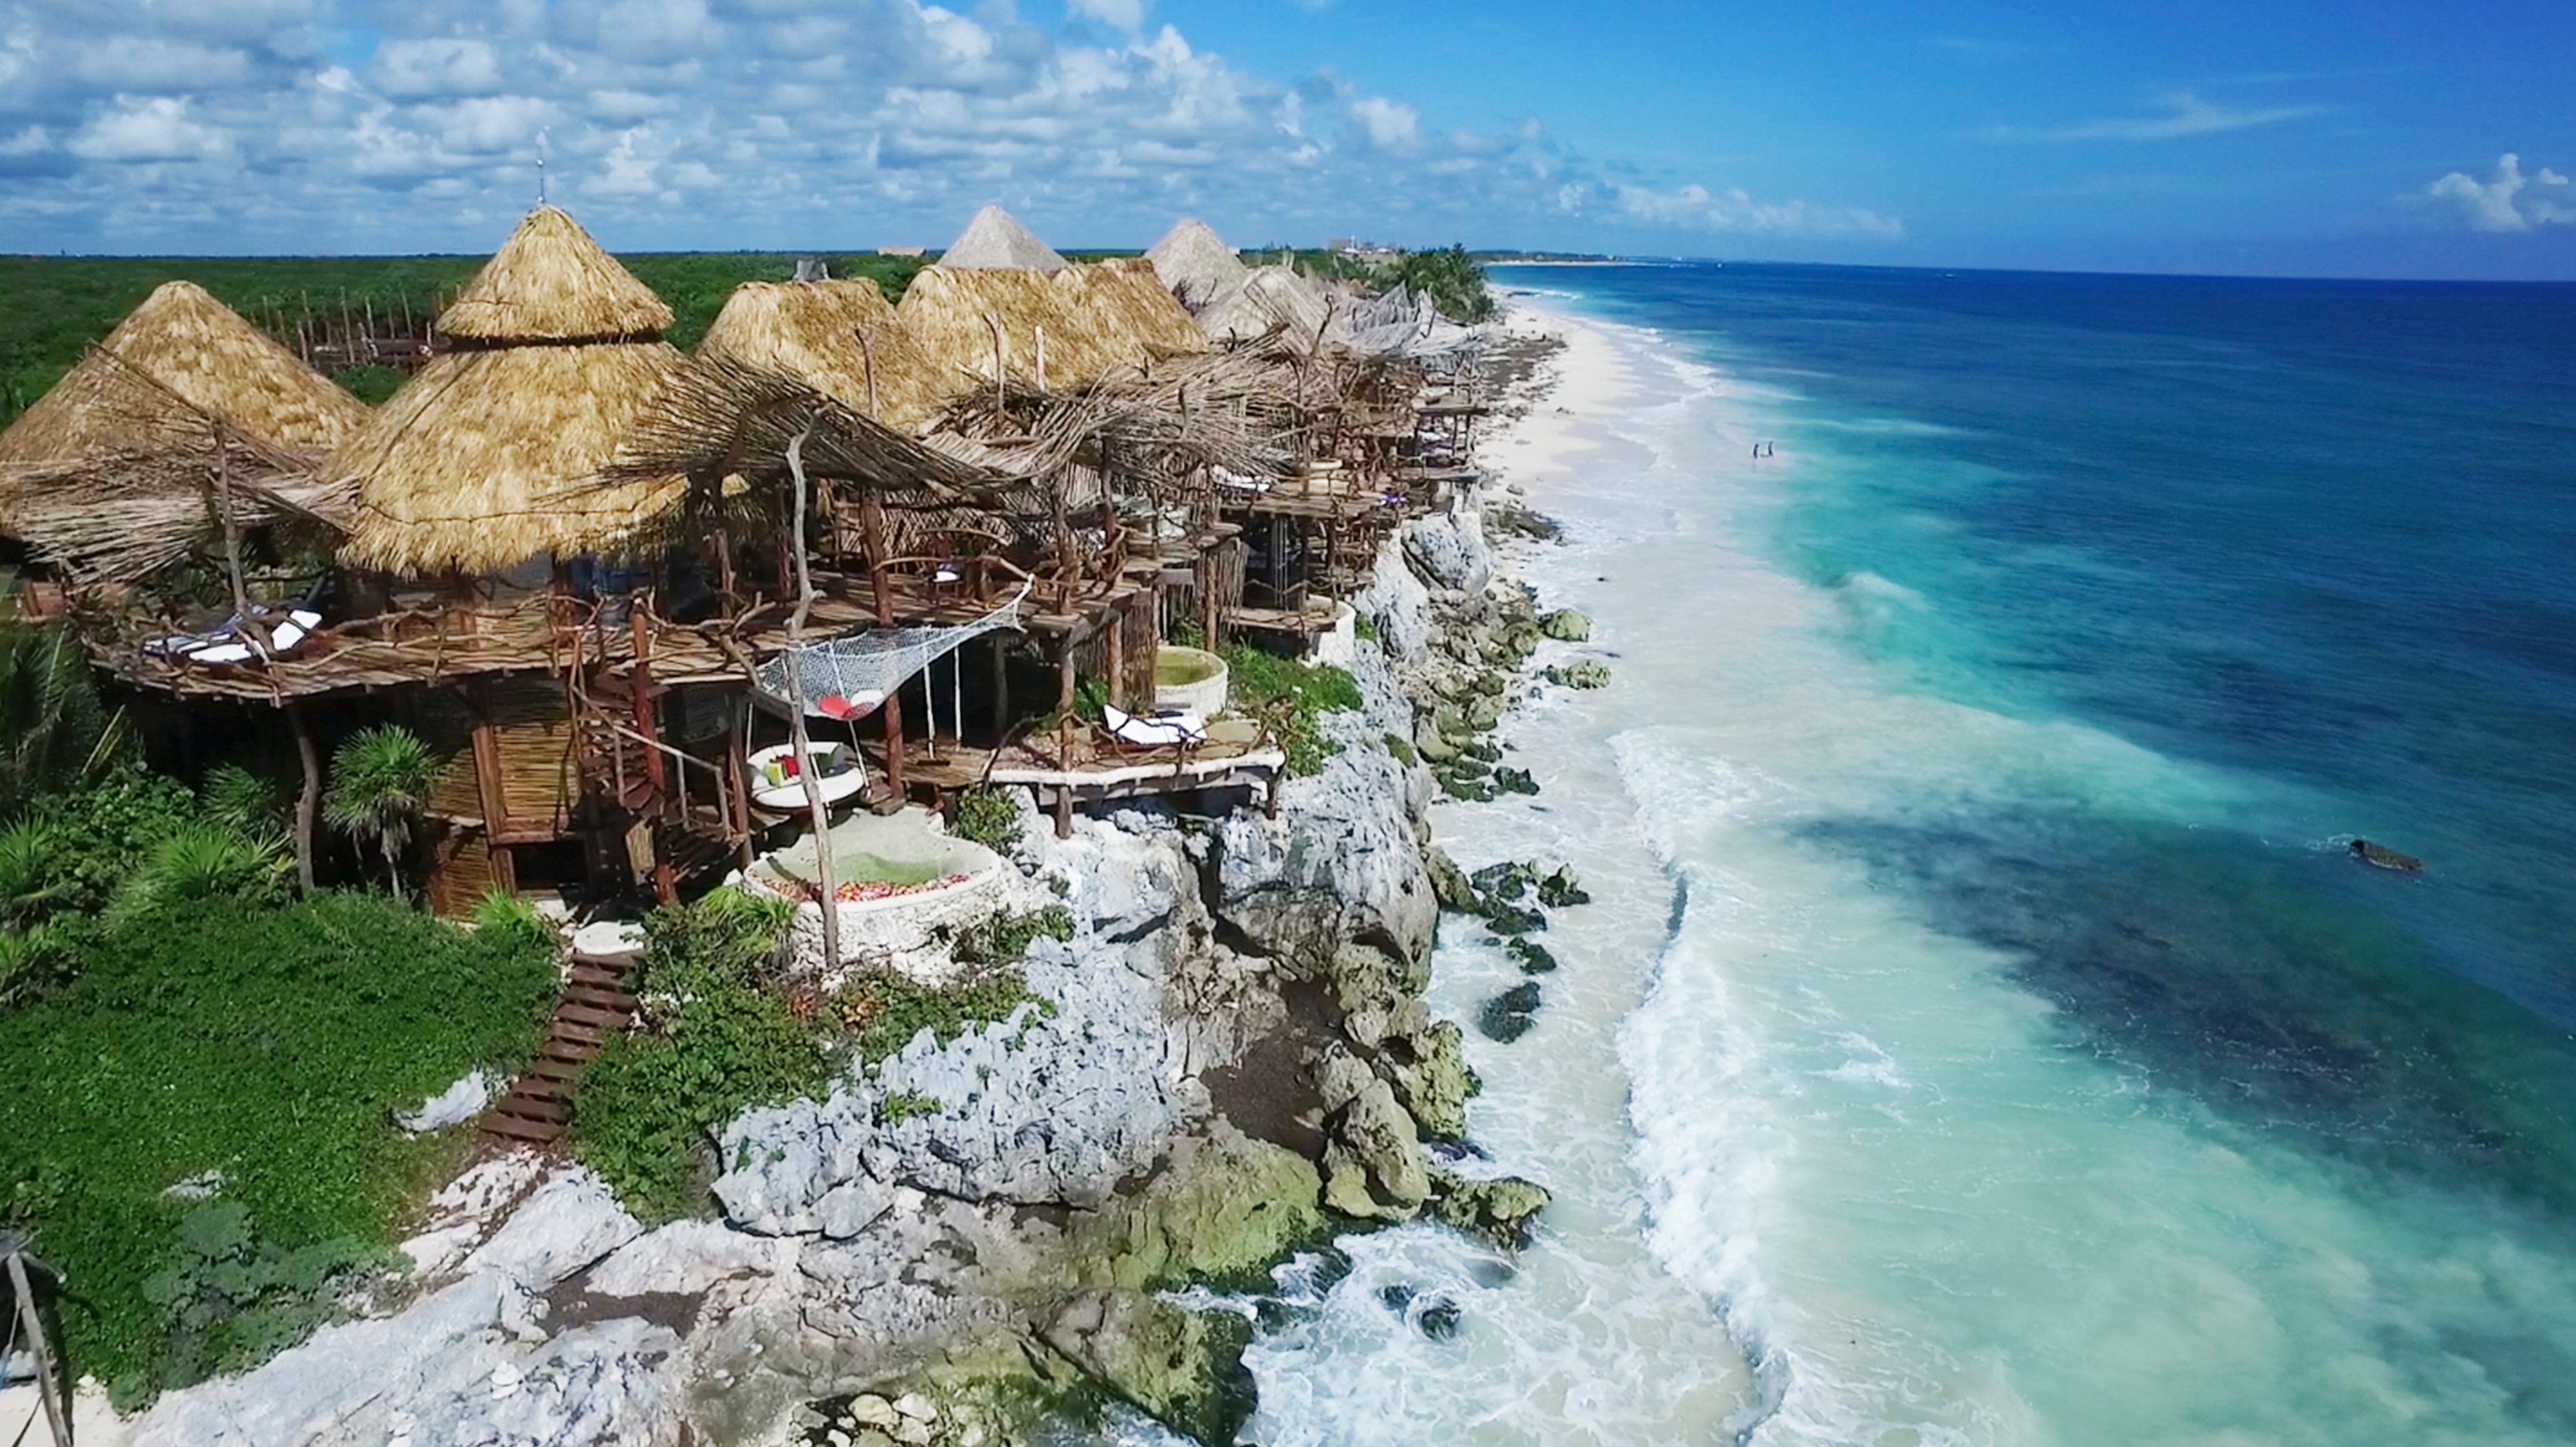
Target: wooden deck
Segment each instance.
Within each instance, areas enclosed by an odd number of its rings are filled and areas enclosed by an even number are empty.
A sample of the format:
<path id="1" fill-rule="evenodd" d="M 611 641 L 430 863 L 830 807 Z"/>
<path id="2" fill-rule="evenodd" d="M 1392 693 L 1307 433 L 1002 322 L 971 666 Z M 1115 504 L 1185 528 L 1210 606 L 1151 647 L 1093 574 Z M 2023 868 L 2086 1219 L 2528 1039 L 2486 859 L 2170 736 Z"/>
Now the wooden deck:
<path id="1" fill-rule="evenodd" d="M 915 742 L 907 746 L 904 767 L 907 783 L 949 792 L 983 784 L 1032 787 L 1044 803 L 1053 803 L 1055 793 L 1069 789 L 1078 802 L 1239 786 L 1266 788 L 1285 763 L 1285 754 L 1248 721 L 1230 720 L 1211 725 L 1209 742 L 1192 749 L 1120 747 L 1095 728 L 1077 733 L 1071 753 L 1059 755 L 1053 738 L 1012 743 L 998 750 L 943 741 L 935 758 Z M 871 770 L 883 770 L 882 746 L 872 741 L 867 746 Z"/>

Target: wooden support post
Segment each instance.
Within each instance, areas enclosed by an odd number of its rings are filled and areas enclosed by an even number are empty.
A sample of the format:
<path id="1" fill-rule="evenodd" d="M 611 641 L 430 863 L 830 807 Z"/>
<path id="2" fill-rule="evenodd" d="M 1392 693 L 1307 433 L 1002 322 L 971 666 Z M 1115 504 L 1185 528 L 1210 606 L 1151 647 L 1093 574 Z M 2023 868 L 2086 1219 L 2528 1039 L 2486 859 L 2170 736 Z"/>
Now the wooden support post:
<path id="1" fill-rule="evenodd" d="M 1109 702 L 1123 709 L 1129 707 L 1124 684 L 1125 672 L 1124 645 L 1124 610 L 1113 605 L 1108 611 L 1104 642 Z"/>
<path id="2" fill-rule="evenodd" d="M 1068 633 L 1059 642 L 1058 745 L 1057 765 L 1059 773 L 1069 779 L 1072 769 L 1072 729 L 1075 693 L 1075 676 L 1072 635 Z M 1071 790 L 1069 783 L 1059 788 L 1056 802 L 1055 826 L 1057 838 L 1069 838 L 1071 834 Z"/>
<path id="3" fill-rule="evenodd" d="M 993 723 L 997 749 L 1007 733 L 1009 724 L 1008 649 L 996 636 L 992 641 L 992 669 L 994 694 Z"/>
<path id="4" fill-rule="evenodd" d="M 39 1400 L 56 1447 L 72 1447 L 72 1425 L 70 1405 L 62 1396 L 63 1381 L 46 1336 L 24 1251 L 12 1248 L 6 1252 L 6 1274 L 18 1307 L 19 1331 L 35 1359 L 39 1381 Z"/>
<path id="5" fill-rule="evenodd" d="M 295 846 L 299 888 L 307 895 L 316 888 L 315 863 L 315 841 L 322 782 L 317 745 L 298 705 L 291 700 L 282 704 L 296 745 L 301 773 L 301 787 L 297 798 L 295 814 Z"/>
<path id="6" fill-rule="evenodd" d="M 792 749 L 808 810 L 816 856 L 816 878 L 826 971 L 837 972 L 841 966 L 837 889 L 832 853 L 828 813 L 812 763 L 802 674 L 795 657 L 814 598 L 806 556 L 806 520 L 807 486 L 801 458 L 809 433 L 801 430 L 790 442 L 786 454 L 793 485 L 793 543 L 798 602 L 788 621 L 789 654 L 783 669 L 788 684 Z"/>

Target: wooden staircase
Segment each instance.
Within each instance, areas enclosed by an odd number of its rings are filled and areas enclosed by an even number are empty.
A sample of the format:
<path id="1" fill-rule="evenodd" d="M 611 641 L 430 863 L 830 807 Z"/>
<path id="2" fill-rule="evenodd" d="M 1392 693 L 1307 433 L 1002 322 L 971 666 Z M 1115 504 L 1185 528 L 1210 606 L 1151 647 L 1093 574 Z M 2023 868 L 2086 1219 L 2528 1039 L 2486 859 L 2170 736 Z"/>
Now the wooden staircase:
<path id="1" fill-rule="evenodd" d="M 582 1073 L 613 1035 L 631 1025 L 638 1004 L 632 986 L 632 966 L 575 958 L 543 1042 L 532 1065 L 485 1114 L 481 1129 L 487 1134 L 516 1144 L 549 1145 L 563 1137 L 572 1119 L 572 1104 Z"/>
<path id="2" fill-rule="evenodd" d="M 576 760 L 583 793 L 592 806 L 611 815 L 645 822 L 652 833 L 655 893 L 668 900 L 687 876 L 723 868 L 741 856 L 751 832 L 748 799 L 740 777 L 726 778 L 733 766 L 676 754 L 661 745 L 658 701 L 669 692 L 639 662 L 626 677 L 601 668 L 570 674 L 566 681 L 576 733 Z"/>

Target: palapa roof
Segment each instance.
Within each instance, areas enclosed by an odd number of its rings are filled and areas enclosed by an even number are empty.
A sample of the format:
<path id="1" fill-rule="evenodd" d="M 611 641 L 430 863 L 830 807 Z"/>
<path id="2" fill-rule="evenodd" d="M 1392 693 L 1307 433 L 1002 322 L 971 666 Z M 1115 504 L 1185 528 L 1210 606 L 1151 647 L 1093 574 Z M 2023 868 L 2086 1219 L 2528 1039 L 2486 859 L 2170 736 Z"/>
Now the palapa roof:
<path id="1" fill-rule="evenodd" d="M 993 324 L 1000 325 L 1005 363 L 1016 381 L 1036 380 L 1039 333 L 1043 330 L 1046 385 L 1055 391 L 1085 386 L 1114 367 L 1145 365 L 1164 356 L 1206 350 L 1206 340 L 1144 260 L 1128 259 L 1069 266 L 1051 275 L 1034 271 L 924 269 L 910 284 L 896 313 L 951 396 L 994 378 Z"/>
<path id="2" fill-rule="evenodd" d="M 955 386 L 935 373 L 934 366 L 873 282 L 860 279 L 811 282 L 748 282 L 738 286 L 698 347 L 700 358 L 726 357 L 744 366 L 793 378 L 864 416 L 869 415 L 869 379 L 872 356 L 877 420 L 902 429 L 928 421 Z M 863 332 L 869 339 L 864 349 L 858 339 Z"/>
<path id="3" fill-rule="evenodd" d="M 333 473 L 359 484 L 359 506 L 343 562 L 411 575 L 498 570 L 546 552 L 569 554 L 621 549 L 682 496 L 680 479 L 641 479 L 602 489 L 594 481 L 627 430 L 682 368 L 686 359 L 656 336 L 669 310 L 559 210 L 542 206 L 530 214 L 441 320 L 442 330 L 471 344 L 436 357 L 333 456 Z"/>
<path id="4" fill-rule="evenodd" d="M 365 423 L 369 409 L 191 282 L 174 280 L 159 287 L 79 363 L 0 435 L 0 516 L 6 516 L 12 497 L 28 473 L 146 444 L 155 428 L 184 414 L 220 422 L 266 444 L 319 453 L 335 447 Z"/>
<path id="5" fill-rule="evenodd" d="M 1144 253 L 1164 286 L 1195 312 L 1238 286 L 1249 271 L 1234 249 L 1226 245 L 1212 228 L 1195 218 L 1184 218 Z"/>
<path id="6" fill-rule="evenodd" d="M 1020 270 L 1052 273 L 1066 267 L 1069 263 L 998 205 L 988 204 L 979 210 L 951 245 L 941 255 L 936 265 L 953 270 Z"/>
<path id="7" fill-rule="evenodd" d="M 673 320 L 669 306 L 604 251 L 566 212 L 543 204 L 528 214 L 509 238 L 439 318 L 438 328 L 450 337 L 480 341 L 529 342 L 658 336 Z"/>
<path id="8" fill-rule="evenodd" d="M 1250 269 L 1237 286 L 1217 297 L 1198 313 L 1198 324 L 1206 336 L 1218 340 L 1249 340 L 1281 327 L 1304 348 L 1312 349 L 1320 338 L 1337 338 L 1340 307 L 1334 294 L 1323 284 L 1287 265 L 1275 264 Z"/>

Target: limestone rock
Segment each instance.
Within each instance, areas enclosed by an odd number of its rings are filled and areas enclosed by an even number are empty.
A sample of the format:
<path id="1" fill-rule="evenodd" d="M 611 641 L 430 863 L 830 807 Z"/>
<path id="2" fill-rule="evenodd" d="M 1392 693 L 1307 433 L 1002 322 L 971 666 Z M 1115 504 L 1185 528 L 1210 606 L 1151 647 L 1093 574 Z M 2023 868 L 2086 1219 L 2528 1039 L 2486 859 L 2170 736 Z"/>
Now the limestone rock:
<path id="1" fill-rule="evenodd" d="M 1380 749 L 1345 747 L 1317 775 L 1286 784 L 1281 816 L 1274 820 L 1246 810 L 1218 825 L 1211 846 L 1215 912 L 1266 953 L 1321 969 L 1342 942 L 1361 939 L 1417 961 L 1429 950 L 1438 909 L 1408 815 L 1409 772 Z"/>
<path id="2" fill-rule="evenodd" d="M 593 1296 L 627 1297 L 658 1293 L 696 1294 L 733 1277 L 779 1274 L 793 1269 L 795 1242 L 743 1233 L 709 1221 L 674 1221 L 623 1246 L 592 1269 L 585 1285 Z"/>
<path id="3" fill-rule="evenodd" d="M 1326 1204 L 1350 1217 L 1407 1220 L 1419 1211 L 1430 1189 L 1415 1122 L 1402 1108 L 1389 1085 L 1372 1074 L 1350 1100 L 1327 1118 L 1328 1141 L 1325 1152 Z"/>
<path id="4" fill-rule="evenodd" d="M 1443 908 L 1463 912 L 1474 912 L 1478 903 L 1475 890 L 1465 874 L 1445 852 L 1435 846 L 1425 852 L 1426 869 L 1439 903 Z"/>
<path id="5" fill-rule="evenodd" d="M 842 1183 L 826 1192 L 817 1203 L 816 1212 L 822 1234 L 829 1239 L 844 1240 L 857 1236 L 894 1206 L 895 1191 L 872 1179 L 860 1177 Z"/>
<path id="6" fill-rule="evenodd" d="M 1539 629 L 1547 638 L 1568 642 L 1584 642 L 1590 640 L 1591 626 L 1588 618 L 1580 612 L 1572 609 L 1558 609 L 1543 615 L 1538 622 Z"/>
<path id="7" fill-rule="evenodd" d="M 1280 1146 L 1246 1137 L 1220 1118 L 1153 1182 L 1131 1210 L 1126 1230 L 1127 1248 L 1112 1265 L 1116 1285 L 1132 1289 L 1194 1281 L 1236 1282 L 1249 1279 L 1325 1230 L 1318 1204 L 1321 1182 L 1315 1167 L 1303 1157 Z"/>
<path id="8" fill-rule="evenodd" d="M 1488 1000 L 1479 1012 L 1478 1021 L 1480 1030 L 1490 1038 L 1502 1043 L 1510 1043 L 1528 1032 L 1535 1022 L 1534 1018 L 1541 1001 L 1541 992 L 1536 982 L 1523 982 Z"/>
<path id="9" fill-rule="evenodd" d="M 489 1240 L 466 1259 L 463 1269 L 469 1273 L 487 1271 L 502 1274 L 529 1292 L 542 1292 L 598 1261 L 642 1234 L 642 1225 L 620 1208 L 606 1184 L 587 1170 L 576 1168 L 557 1172 L 533 1193 Z"/>
<path id="10" fill-rule="evenodd" d="M 1068 1307 L 1043 1334 L 1047 1345 L 1126 1400 L 1173 1429 L 1203 1443 L 1231 1443 L 1255 1404 L 1255 1388 L 1240 1357 L 1250 1338 L 1250 1322 L 1229 1313 L 1196 1313 L 1144 1292 L 1116 1291 L 1089 1294 Z"/>
<path id="11" fill-rule="evenodd" d="M 1427 585 L 1473 596 L 1483 592 L 1491 580 L 1492 557 L 1483 535 L 1480 516 L 1470 501 L 1464 503 L 1453 513 L 1422 518 L 1406 526 L 1400 536 L 1405 558 Z"/>
<path id="12" fill-rule="evenodd" d="M 1463 1033 L 1454 1022 L 1441 1021 L 1418 1033 L 1389 1038 L 1384 1056 L 1399 1100 L 1425 1134 L 1442 1139 L 1462 1139 L 1467 1133 L 1466 1102 L 1479 1090 L 1479 1084 L 1464 1058 Z"/>
<path id="13" fill-rule="evenodd" d="M 1607 687 L 1610 681 L 1610 673 L 1606 665 L 1597 659 L 1581 659 L 1569 664 L 1557 665 L 1546 670 L 1543 676 L 1552 683 L 1580 690 L 1593 690 Z"/>
<path id="14" fill-rule="evenodd" d="M 1430 1211 L 1435 1218 L 1462 1231 L 1483 1237 L 1510 1251 L 1525 1245 L 1532 1221 L 1553 1199 L 1546 1188 L 1520 1178 L 1470 1179 L 1440 1169 L 1430 1172 L 1432 1192 Z"/>
<path id="15" fill-rule="evenodd" d="M 1386 655 L 1401 662 L 1417 660 L 1429 648 L 1432 632 L 1429 591 L 1403 562 L 1402 544 L 1391 538 L 1381 545 L 1369 586 L 1351 599 L 1355 611 L 1374 625 Z"/>

